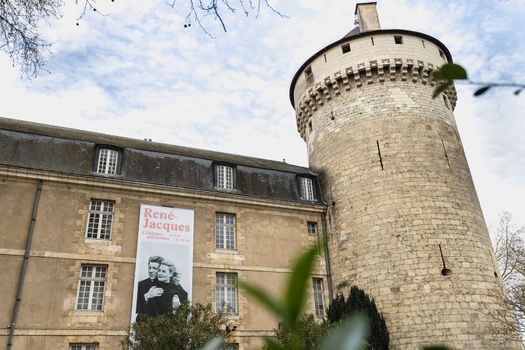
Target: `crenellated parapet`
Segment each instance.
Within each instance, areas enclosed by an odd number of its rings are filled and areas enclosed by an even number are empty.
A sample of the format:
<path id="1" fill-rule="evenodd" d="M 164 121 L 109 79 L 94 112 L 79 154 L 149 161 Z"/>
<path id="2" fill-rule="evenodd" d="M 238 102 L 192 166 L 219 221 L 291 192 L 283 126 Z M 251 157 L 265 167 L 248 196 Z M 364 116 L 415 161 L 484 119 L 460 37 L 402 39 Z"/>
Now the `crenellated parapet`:
<path id="1" fill-rule="evenodd" d="M 438 68 L 434 64 L 425 62 L 420 60 L 397 58 L 386 58 L 360 63 L 354 66 L 349 66 L 311 84 L 299 98 L 296 107 L 296 116 L 297 128 L 302 138 L 305 139 L 306 133 L 306 127 L 313 114 L 324 104 L 342 94 L 354 89 L 372 84 L 383 83 L 386 81 L 396 81 L 418 83 L 432 87 L 436 84 L 432 77 L 432 72 Z M 455 87 L 452 86 L 444 92 L 453 110 L 456 106 L 457 94 Z"/>

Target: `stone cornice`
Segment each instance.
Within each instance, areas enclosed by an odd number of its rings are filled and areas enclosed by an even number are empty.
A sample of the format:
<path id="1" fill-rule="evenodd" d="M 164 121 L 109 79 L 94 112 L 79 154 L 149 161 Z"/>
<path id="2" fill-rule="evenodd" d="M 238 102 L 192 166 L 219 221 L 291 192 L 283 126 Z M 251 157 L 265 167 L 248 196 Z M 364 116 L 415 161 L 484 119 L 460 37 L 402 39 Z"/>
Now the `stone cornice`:
<path id="1" fill-rule="evenodd" d="M 383 59 L 360 63 L 355 66 L 350 66 L 338 71 L 311 84 L 309 88 L 305 90 L 298 100 L 298 104 L 296 110 L 296 116 L 297 128 L 302 138 L 305 139 L 306 132 L 306 127 L 312 115 L 322 106 L 328 101 L 352 89 L 357 88 L 376 83 L 383 83 L 386 81 L 408 81 L 414 83 L 420 83 L 424 85 L 434 86 L 435 82 L 432 78 L 432 73 L 437 67 L 431 63 L 426 63 L 420 60 L 396 58 L 387 58 Z M 457 93 L 453 84 L 445 93 L 450 103 L 453 111 L 456 105 Z"/>

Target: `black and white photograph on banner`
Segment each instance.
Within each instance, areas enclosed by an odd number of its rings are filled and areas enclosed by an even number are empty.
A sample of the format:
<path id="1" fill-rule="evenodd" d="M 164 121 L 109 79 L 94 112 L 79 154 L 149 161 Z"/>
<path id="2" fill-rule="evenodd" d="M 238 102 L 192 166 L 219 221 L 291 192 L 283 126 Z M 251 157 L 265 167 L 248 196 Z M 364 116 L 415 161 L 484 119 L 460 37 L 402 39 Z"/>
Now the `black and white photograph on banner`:
<path id="1" fill-rule="evenodd" d="M 152 317 L 163 314 L 174 312 L 179 305 L 191 301 L 193 236 L 193 211 L 184 209 L 141 205 L 141 210 L 135 272 L 134 294 L 132 310 L 132 323 L 136 320 L 139 315 Z"/>

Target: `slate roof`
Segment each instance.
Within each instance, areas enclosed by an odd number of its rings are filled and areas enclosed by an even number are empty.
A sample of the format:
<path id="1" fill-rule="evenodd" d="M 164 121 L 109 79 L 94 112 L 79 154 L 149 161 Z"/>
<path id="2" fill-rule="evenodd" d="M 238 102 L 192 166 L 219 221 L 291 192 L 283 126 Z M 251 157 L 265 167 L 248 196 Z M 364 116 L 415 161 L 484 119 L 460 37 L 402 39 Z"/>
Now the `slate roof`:
<path id="1" fill-rule="evenodd" d="M 232 195 L 245 195 L 295 201 L 302 201 L 298 181 L 299 176 L 311 177 L 317 183 L 316 178 L 310 173 L 308 168 L 270 160 L 180 146 L 134 139 L 49 125 L 6 118 L 0 118 L 0 164 L 33 169 L 53 171 L 62 173 L 89 176 L 102 176 L 95 172 L 96 149 L 110 146 L 120 150 L 122 162 L 120 174 L 113 177 L 121 180 L 211 191 L 218 191 L 214 184 L 214 164 L 226 164 L 235 167 L 235 188 Z"/>

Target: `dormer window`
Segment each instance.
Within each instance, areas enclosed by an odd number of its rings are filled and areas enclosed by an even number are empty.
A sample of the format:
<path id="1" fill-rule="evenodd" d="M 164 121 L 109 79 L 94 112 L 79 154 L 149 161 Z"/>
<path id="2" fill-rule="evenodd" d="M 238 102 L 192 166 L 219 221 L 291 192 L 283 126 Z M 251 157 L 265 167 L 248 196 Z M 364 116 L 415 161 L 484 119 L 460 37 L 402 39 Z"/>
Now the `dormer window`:
<path id="1" fill-rule="evenodd" d="M 311 178 L 304 177 L 300 177 L 299 179 L 300 181 L 301 199 L 310 201 L 314 201 L 315 200 L 313 188 L 313 182 Z"/>
<path id="2" fill-rule="evenodd" d="M 106 175 L 118 175 L 120 168 L 119 164 L 121 160 L 121 155 L 119 151 L 114 149 L 106 148 L 102 147 L 97 150 L 97 157 L 95 171 L 96 173 Z"/>
<path id="3" fill-rule="evenodd" d="M 218 189 L 227 190 L 233 190 L 234 188 L 234 174 L 233 167 L 226 165 L 217 165 L 216 168 L 216 186 Z"/>

